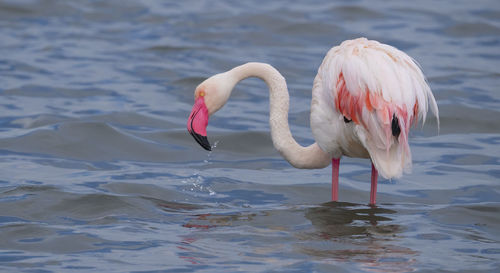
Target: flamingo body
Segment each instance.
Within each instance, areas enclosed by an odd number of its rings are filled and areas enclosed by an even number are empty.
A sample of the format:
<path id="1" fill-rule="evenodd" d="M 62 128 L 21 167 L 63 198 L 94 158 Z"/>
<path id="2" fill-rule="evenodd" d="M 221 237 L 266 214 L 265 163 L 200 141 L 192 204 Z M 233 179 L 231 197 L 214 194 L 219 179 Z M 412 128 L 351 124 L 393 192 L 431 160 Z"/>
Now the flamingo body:
<path id="1" fill-rule="evenodd" d="M 378 172 L 385 178 L 401 177 L 403 171 L 411 170 L 411 154 L 408 142 L 409 128 L 420 120 L 424 120 L 429 106 L 438 119 L 438 111 L 436 102 L 420 68 L 411 57 L 391 46 L 362 38 L 346 41 L 330 50 L 324 59 L 314 80 L 312 91 L 311 114 L 311 127 L 316 143 L 306 147 L 299 145 L 292 137 L 288 123 L 289 96 L 285 80 L 278 71 L 268 64 L 258 63 L 249 63 L 236 67 L 229 71 L 212 76 L 200 84 L 195 91 L 195 103 L 187 124 L 188 130 L 203 148 L 210 150 L 206 132 L 209 117 L 226 103 L 235 85 L 240 81 L 249 77 L 259 77 L 267 83 L 270 93 L 270 118 L 271 136 L 275 147 L 289 163 L 298 168 L 323 168 L 332 163 L 332 200 L 338 201 L 338 183 L 339 163 L 342 156 L 365 158 L 371 158 L 372 167 L 370 204 L 375 204 Z"/>
<path id="2" fill-rule="evenodd" d="M 425 119 L 429 103 L 433 112 L 437 115 L 437 105 L 423 74 L 416 63 L 405 53 L 393 47 L 363 38 L 346 41 L 328 52 L 319 69 L 313 85 L 311 112 L 311 126 L 314 137 L 320 147 L 335 158 L 339 158 L 343 155 L 351 157 L 370 158 L 381 175 L 386 178 L 396 178 L 401 176 L 404 171 L 411 171 L 411 154 L 408 142 L 408 134 L 411 126 L 419 119 Z"/>

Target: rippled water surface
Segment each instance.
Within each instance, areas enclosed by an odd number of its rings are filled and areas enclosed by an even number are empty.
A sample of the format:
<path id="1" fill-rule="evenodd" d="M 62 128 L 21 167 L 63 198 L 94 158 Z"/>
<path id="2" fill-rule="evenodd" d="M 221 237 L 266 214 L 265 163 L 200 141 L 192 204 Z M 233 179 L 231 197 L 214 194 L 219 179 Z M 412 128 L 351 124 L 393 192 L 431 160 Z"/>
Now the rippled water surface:
<path id="1" fill-rule="evenodd" d="M 290 272 L 498 272 L 500 265 L 500 5 L 498 1 L 308 1 L 303 3 L 296 1 L 104 1 L 0 0 L 0 270 L 13 272 L 120 271 L 225 272 L 245 271 Z M 363 36 L 396 46 L 412 56 L 421 64 L 438 101 L 442 121 L 438 135 L 435 119 L 429 118 L 423 130 L 413 130 L 411 141 L 414 163 L 413 173 L 396 180 L 380 180 L 377 207 L 368 207 L 370 164 L 367 160 L 343 158 L 340 171 L 340 203 L 329 202 L 331 169 L 295 170 L 273 149 L 268 130 L 268 94 L 266 85 L 252 78 L 238 85 L 227 106 L 210 119 L 209 138 L 218 145 L 210 154 L 200 148 L 184 129 L 192 105 L 194 87 L 207 77 L 250 60 L 272 63 L 287 79 L 291 97 L 290 123 L 293 133 L 302 145 L 314 142 L 309 127 L 310 90 L 316 70 L 327 50 L 341 41 Z"/>

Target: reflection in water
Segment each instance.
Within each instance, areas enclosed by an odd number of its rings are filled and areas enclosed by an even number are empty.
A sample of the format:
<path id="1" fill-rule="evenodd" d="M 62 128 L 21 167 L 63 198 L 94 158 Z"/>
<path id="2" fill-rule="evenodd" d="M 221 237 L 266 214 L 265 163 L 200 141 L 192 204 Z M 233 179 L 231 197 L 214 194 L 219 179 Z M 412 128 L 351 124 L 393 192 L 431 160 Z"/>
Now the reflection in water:
<path id="1" fill-rule="evenodd" d="M 392 214 L 397 212 L 376 206 L 372 207 L 364 207 L 366 206 L 345 202 L 328 202 L 319 207 L 310 208 L 306 213 L 306 217 L 316 226 L 324 226 L 328 227 L 338 225 L 344 225 L 352 223 L 356 221 L 362 221 L 367 222 L 375 226 L 381 221 L 390 221 L 393 220 L 380 214 Z M 348 235 L 346 234 L 331 234 L 331 236 L 344 235 Z"/>
<path id="2" fill-rule="evenodd" d="M 178 247 L 181 251 L 178 255 L 194 264 L 203 263 L 203 255 L 200 251 L 200 246 L 207 245 L 206 241 L 217 240 L 218 244 L 225 245 L 229 242 L 231 248 L 225 251 L 241 251 L 234 242 L 246 241 L 250 235 L 253 241 L 262 236 L 267 237 L 263 240 L 268 246 L 259 245 L 248 251 L 271 259 L 286 245 L 293 245 L 292 253 L 282 253 L 278 254 L 287 256 L 300 254 L 318 261 L 335 265 L 341 262 L 355 262 L 362 270 L 378 272 L 412 272 L 418 252 L 406 247 L 399 246 L 397 241 L 404 228 L 399 225 L 393 223 L 389 215 L 398 213 L 393 210 L 380 207 L 371 207 L 357 204 L 340 202 L 330 202 L 314 207 L 287 207 L 270 210 L 259 210 L 228 212 L 223 211 L 193 215 L 182 227 L 204 233 L 198 236 L 191 234 L 187 237 L 183 237 Z M 305 216 L 308 222 L 296 225 L 284 225 L 279 223 L 294 223 Z M 272 231 L 277 232 L 281 238 L 276 242 L 276 235 Z M 267 232 L 262 232 L 261 228 L 266 228 Z M 254 234 L 249 234 L 249 229 L 253 230 Z M 215 251 L 215 245 L 209 246 Z M 249 242 L 246 247 L 253 245 Z M 228 236 L 219 236 L 223 233 Z"/>
<path id="3" fill-rule="evenodd" d="M 391 244 L 392 240 L 397 240 L 398 234 L 402 232 L 402 226 L 390 224 L 391 220 L 386 214 L 395 214 L 396 211 L 379 207 L 368 207 L 351 203 L 337 202 L 330 202 L 318 207 L 306 209 L 305 217 L 310 220 L 314 228 L 314 232 L 309 232 L 301 236 L 304 242 L 300 244 L 300 251 L 316 258 L 323 259 L 330 259 L 334 262 L 357 262 L 363 270 L 379 272 L 406 272 L 413 271 L 412 264 L 416 262 L 414 258 L 417 253 L 411 249 Z"/>

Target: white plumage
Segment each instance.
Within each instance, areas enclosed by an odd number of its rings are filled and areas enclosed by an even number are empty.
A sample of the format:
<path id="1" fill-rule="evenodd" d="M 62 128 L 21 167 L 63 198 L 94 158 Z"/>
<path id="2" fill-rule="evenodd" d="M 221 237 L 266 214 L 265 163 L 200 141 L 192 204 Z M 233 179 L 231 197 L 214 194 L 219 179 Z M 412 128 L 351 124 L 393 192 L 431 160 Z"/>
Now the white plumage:
<path id="1" fill-rule="evenodd" d="M 408 144 L 408 134 L 410 127 L 419 120 L 425 120 L 429 104 L 434 114 L 438 117 L 438 108 L 432 93 L 419 67 L 413 59 L 403 52 L 391 46 L 362 38 L 346 41 L 328 52 L 321 65 L 314 83 L 311 111 L 311 128 L 320 147 L 337 158 L 343 155 L 354 157 L 365 157 L 369 154 L 380 174 L 386 178 L 400 177 L 404 170 L 409 171 L 411 167 L 411 154 Z M 399 137 L 392 136 L 391 128 L 393 115 L 397 117 L 401 131 Z M 345 123 L 342 116 L 353 120 L 353 123 Z"/>

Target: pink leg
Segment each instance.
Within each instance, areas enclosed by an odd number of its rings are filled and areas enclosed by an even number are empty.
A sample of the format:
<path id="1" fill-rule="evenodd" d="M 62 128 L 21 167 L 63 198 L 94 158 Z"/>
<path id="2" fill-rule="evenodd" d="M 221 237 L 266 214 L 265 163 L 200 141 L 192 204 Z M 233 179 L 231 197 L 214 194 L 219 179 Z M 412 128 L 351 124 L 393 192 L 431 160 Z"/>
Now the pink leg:
<path id="1" fill-rule="evenodd" d="M 376 203 L 377 186 L 378 172 L 372 162 L 371 184 L 371 188 L 370 201 L 370 205 L 375 205 Z"/>
<path id="2" fill-rule="evenodd" d="M 332 201 L 338 201 L 338 196 L 339 178 L 339 168 L 340 158 L 336 159 L 337 158 L 332 158 Z"/>

